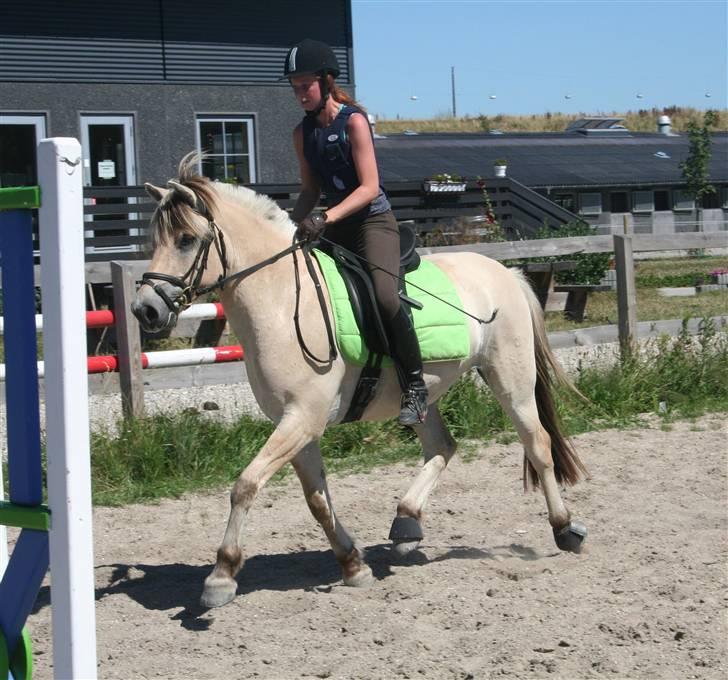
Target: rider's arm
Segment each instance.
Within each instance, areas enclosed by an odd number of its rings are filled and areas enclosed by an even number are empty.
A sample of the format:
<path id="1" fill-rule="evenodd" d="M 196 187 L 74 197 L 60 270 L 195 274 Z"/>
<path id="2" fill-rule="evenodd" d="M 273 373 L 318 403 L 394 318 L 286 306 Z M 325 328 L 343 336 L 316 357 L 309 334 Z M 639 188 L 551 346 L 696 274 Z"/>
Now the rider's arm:
<path id="1" fill-rule="evenodd" d="M 320 199 L 321 192 L 319 183 L 317 179 L 304 156 L 303 149 L 303 132 L 300 124 L 293 130 L 293 138 L 294 146 L 298 159 L 301 178 L 302 181 L 301 190 L 293 210 L 291 214 L 291 218 L 294 222 L 298 222 L 310 214 L 313 209 L 317 206 Z"/>
<path id="2" fill-rule="evenodd" d="M 354 113 L 349 118 L 346 128 L 351 147 L 353 161 L 360 183 L 358 187 L 340 203 L 326 211 L 327 223 L 338 221 L 362 209 L 373 201 L 379 193 L 379 178 L 372 137 L 368 121 L 362 113 Z"/>

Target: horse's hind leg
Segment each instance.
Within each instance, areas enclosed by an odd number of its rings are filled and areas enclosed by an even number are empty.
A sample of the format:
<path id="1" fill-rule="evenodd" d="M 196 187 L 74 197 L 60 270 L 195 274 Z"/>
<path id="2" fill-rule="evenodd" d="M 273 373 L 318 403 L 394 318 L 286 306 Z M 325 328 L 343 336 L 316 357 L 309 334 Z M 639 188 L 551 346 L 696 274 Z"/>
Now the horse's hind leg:
<path id="1" fill-rule="evenodd" d="M 344 584 L 351 586 L 366 586 L 372 579 L 371 570 L 363 561 L 360 553 L 346 529 L 338 520 L 334 512 L 327 484 L 321 453 L 318 442 L 313 442 L 299 452 L 292 462 L 301 482 L 308 507 L 316 520 L 320 523 L 329 541 L 335 556 L 342 568 Z"/>
<path id="2" fill-rule="evenodd" d="M 562 500 L 555 472 L 555 462 L 552 453 L 552 439 L 540 419 L 536 395 L 536 373 L 532 358 L 524 356 L 520 362 L 515 358 L 509 362 L 493 362 L 483 376 L 506 413 L 514 424 L 525 451 L 526 458 L 535 470 L 544 493 L 548 511 L 548 519 L 553 529 L 557 545 L 563 550 L 579 552 L 586 533 L 585 528 L 580 523 L 571 521 L 570 513 Z M 524 469 L 524 483 L 528 473 Z"/>
<path id="3" fill-rule="evenodd" d="M 391 528 L 389 537 L 393 542 L 393 549 L 398 556 L 403 556 L 417 547 L 423 537 L 420 522 L 422 511 L 441 474 L 456 451 L 457 445 L 448 430 L 435 403 L 429 407 L 428 416 L 425 423 L 414 428 L 422 444 L 424 456 L 424 466 L 397 507 L 397 514 Z"/>

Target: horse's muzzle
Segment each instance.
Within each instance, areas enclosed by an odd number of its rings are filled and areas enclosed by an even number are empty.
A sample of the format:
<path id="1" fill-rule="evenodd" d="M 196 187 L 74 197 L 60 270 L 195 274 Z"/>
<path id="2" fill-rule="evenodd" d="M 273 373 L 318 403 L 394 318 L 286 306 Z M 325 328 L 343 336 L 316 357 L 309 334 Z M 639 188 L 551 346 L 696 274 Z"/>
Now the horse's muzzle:
<path id="1" fill-rule="evenodd" d="M 170 311 L 161 299 L 149 301 L 144 301 L 138 299 L 131 304 L 131 311 L 138 320 L 143 330 L 153 333 L 165 331 L 175 326 L 177 321 L 177 314 Z"/>

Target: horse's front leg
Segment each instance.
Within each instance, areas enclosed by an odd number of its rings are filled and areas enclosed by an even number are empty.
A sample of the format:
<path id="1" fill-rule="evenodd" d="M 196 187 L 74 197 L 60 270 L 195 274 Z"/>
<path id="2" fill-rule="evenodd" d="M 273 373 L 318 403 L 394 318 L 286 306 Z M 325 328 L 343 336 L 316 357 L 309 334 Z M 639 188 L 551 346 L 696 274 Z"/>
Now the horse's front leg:
<path id="1" fill-rule="evenodd" d="M 456 451 L 457 445 L 444 422 L 436 403 L 429 407 L 428 415 L 425 423 L 414 428 L 422 444 L 424 456 L 424 466 L 397 507 L 397 514 L 392 524 L 389 537 L 393 542 L 393 549 L 397 555 L 403 556 L 417 547 L 423 537 L 420 522 L 422 511 L 441 474 Z"/>
<path id="2" fill-rule="evenodd" d="M 307 446 L 293 459 L 292 464 L 299 477 L 309 509 L 324 531 L 329 541 L 335 556 L 342 568 L 344 584 L 351 586 L 363 586 L 372 582 L 372 571 L 363 561 L 362 556 L 350 535 L 335 515 L 328 488 L 321 453 L 318 442 L 313 442 Z"/>
<path id="3" fill-rule="evenodd" d="M 314 434 L 300 416 L 289 414 L 284 417 L 263 447 L 241 474 L 232 489 L 230 497 L 231 508 L 227 526 L 222 543 L 217 552 L 217 561 L 212 573 L 206 578 L 201 603 L 204 607 L 219 607 L 234 599 L 237 588 L 235 577 L 243 563 L 241 544 L 244 520 L 259 491 L 272 476 L 295 457 L 297 453 L 313 440 L 317 440 L 320 434 Z"/>

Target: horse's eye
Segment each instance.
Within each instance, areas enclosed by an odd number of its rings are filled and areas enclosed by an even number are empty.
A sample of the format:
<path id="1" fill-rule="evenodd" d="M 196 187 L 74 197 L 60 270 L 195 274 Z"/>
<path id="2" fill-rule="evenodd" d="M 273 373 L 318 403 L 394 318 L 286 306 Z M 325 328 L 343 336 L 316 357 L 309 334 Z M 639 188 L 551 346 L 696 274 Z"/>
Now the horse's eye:
<path id="1" fill-rule="evenodd" d="M 196 241 L 196 239 L 193 235 L 189 234 L 182 234 L 179 238 L 177 242 L 177 247 L 181 249 L 188 249 L 194 245 Z"/>

